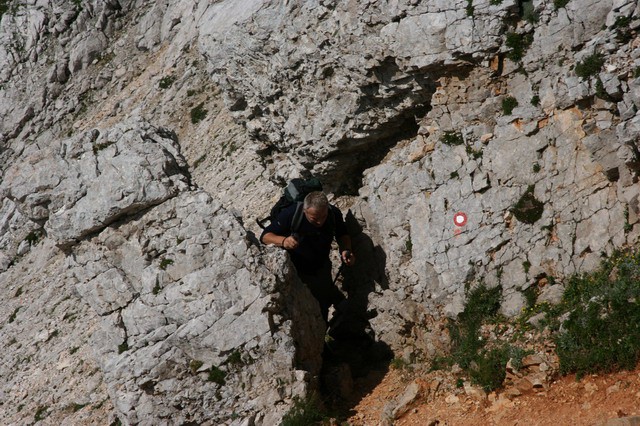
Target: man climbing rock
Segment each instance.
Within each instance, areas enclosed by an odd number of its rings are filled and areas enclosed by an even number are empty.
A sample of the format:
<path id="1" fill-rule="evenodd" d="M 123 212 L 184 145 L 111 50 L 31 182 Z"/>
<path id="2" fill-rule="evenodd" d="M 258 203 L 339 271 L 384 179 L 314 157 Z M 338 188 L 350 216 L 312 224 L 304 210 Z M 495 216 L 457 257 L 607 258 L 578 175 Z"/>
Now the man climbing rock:
<path id="1" fill-rule="evenodd" d="M 302 282 L 306 284 L 320 305 L 323 320 L 328 321 L 328 310 L 331 305 L 337 306 L 344 299 L 343 295 L 335 285 L 332 278 L 330 254 L 332 242 L 334 237 L 338 243 L 342 262 L 348 266 L 355 264 L 355 257 L 351 250 L 351 240 L 346 228 L 342 214 L 338 208 L 330 204 L 324 192 L 316 191 L 308 194 L 304 199 L 302 206 L 302 215 L 299 220 L 295 217 L 298 207 L 295 203 L 284 209 L 278 214 L 277 219 L 264 229 L 260 239 L 265 244 L 272 244 L 287 250 Z"/>

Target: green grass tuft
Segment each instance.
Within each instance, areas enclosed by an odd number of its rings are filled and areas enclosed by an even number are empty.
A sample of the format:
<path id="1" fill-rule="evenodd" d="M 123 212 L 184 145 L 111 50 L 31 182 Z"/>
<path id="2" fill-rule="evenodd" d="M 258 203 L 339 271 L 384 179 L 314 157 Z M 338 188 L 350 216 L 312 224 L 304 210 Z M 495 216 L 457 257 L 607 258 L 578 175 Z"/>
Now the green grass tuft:
<path id="1" fill-rule="evenodd" d="M 226 372 L 225 372 L 216 366 L 212 366 L 209 370 L 208 379 L 208 381 L 210 381 L 218 384 L 222 386 L 226 384 L 225 377 L 226 379 Z"/>
<path id="2" fill-rule="evenodd" d="M 191 121 L 194 125 L 195 124 L 203 120 L 206 116 L 208 112 L 209 111 L 204 108 L 204 103 L 200 103 L 200 104 L 193 108 L 190 113 L 191 117 Z"/>
<path id="3" fill-rule="evenodd" d="M 307 426 L 315 424 L 324 420 L 328 416 L 321 408 L 321 403 L 315 395 L 312 395 L 305 399 L 295 398 L 294 403 L 290 410 L 283 418 L 280 426 Z"/>
<path id="4" fill-rule="evenodd" d="M 460 132 L 452 131 L 445 131 L 439 140 L 443 143 L 450 146 L 460 145 L 464 143 L 464 139 L 461 133 Z"/>
<path id="5" fill-rule="evenodd" d="M 527 49 L 529 48 L 533 41 L 533 35 L 529 33 L 525 34 L 520 34 L 513 32 L 507 34 L 505 43 L 511 50 L 507 55 L 508 58 L 515 62 L 521 61 L 525 54 Z"/>
<path id="6" fill-rule="evenodd" d="M 510 96 L 502 99 L 502 110 L 505 116 L 506 115 L 511 115 L 513 111 L 514 108 L 518 106 L 518 100 L 513 97 Z"/>
<path id="7" fill-rule="evenodd" d="M 570 0 L 553 0 L 553 3 L 556 10 L 566 7 Z"/>
<path id="8" fill-rule="evenodd" d="M 174 75 L 170 75 L 162 78 L 159 83 L 159 87 L 162 89 L 166 89 L 172 86 L 172 84 L 176 81 L 176 77 Z"/>
<path id="9" fill-rule="evenodd" d="M 509 358 L 519 356 L 521 350 L 505 343 L 488 349 L 484 347 L 486 343 L 479 330 L 482 324 L 495 320 L 500 304 L 502 289 L 499 285 L 489 290 L 483 283 L 469 292 L 467 303 L 464 310 L 455 321 L 449 321 L 448 328 L 451 339 L 451 352 L 449 356 L 436 358 L 432 362 L 432 369 L 436 370 L 448 365 L 458 364 L 469 377 L 473 383 L 482 386 L 485 390 L 490 391 L 500 387 L 506 374 L 505 368 Z"/>
<path id="10" fill-rule="evenodd" d="M 599 53 L 595 53 L 588 57 L 583 61 L 577 63 L 574 70 L 577 76 L 581 77 L 582 79 L 586 79 L 599 73 L 603 66 L 605 62 L 603 55 Z"/>
<path id="11" fill-rule="evenodd" d="M 623 369 L 632 370 L 640 360 L 640 250 L 635 250 L 616 254 L 603 262 L 598 270 L 594 272 L 570 277 L 563 297 L 562 310 L 570 315 L 563 325 L 563 331 L 557 335 L 556 342 L 561 374 L 575 373 L 579 376 L 590 373 L 619 371 Z"/>

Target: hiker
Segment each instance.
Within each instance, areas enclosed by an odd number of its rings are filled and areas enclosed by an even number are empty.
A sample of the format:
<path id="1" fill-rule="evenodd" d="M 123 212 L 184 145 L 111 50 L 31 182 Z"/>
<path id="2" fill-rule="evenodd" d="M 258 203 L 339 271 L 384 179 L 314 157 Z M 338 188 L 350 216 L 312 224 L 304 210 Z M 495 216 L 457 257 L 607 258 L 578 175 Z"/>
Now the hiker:
<path id="1" fill-rule="evenodd" d="M 277 215 L 277 219 L 264 229 L 260 239 L 265 244 L 272 244 L 287 250 L 300 278 L 308 287 L 313 295 L 319 302 L 323 319 L 328 323 L 328 310 L 331 305 L 337 306 L 345 297 L 336 286 L 332 278 L 330 252 L 334 235 L 339 246 L 341 259 L 348 267 L 355 263 L 355 257 L 351 250 L 351 243 L 342 214 L 338 208 L 330 204 L 325 194 L 320 191 L 314 191 L 305 196 L 302 206 L 303 215 L 296 231 L 292 231 L 292 223 L 297 207 L 295 203 L 285 208 Z"/>

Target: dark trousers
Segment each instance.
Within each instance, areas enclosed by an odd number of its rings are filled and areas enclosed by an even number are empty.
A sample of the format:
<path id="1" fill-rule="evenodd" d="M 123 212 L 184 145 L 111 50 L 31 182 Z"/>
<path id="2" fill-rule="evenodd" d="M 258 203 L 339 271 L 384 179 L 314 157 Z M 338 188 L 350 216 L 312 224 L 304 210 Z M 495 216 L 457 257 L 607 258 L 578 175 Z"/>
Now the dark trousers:
<path id="1" fill-rule="evenodd" d="M 331 271 L 331 262 L 327 261 L 320 269 L 312 273 L 299 273 L 300 279 L 310 290 L 314 297 L 318 300 L 323 318 L 326 324 L 328 321 L 328 310 L 331 305 L 336 305 L 346 298 L 344 296 L 334 283 Z"/>

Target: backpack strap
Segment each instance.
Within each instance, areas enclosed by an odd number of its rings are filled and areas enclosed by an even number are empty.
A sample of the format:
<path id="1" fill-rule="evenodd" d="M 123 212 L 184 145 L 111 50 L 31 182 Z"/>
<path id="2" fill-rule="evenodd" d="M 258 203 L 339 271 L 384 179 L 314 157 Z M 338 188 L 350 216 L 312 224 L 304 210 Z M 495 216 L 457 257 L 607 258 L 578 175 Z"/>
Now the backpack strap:
<path id="1" fill-rule="evenodd" d="M 291 234 L 297 233 L 300 227 L 302 221 L 303 213 L 303 202 L 297 202 L 297 204 L 295 212 L 292 219 L 291 230 Z"/>

